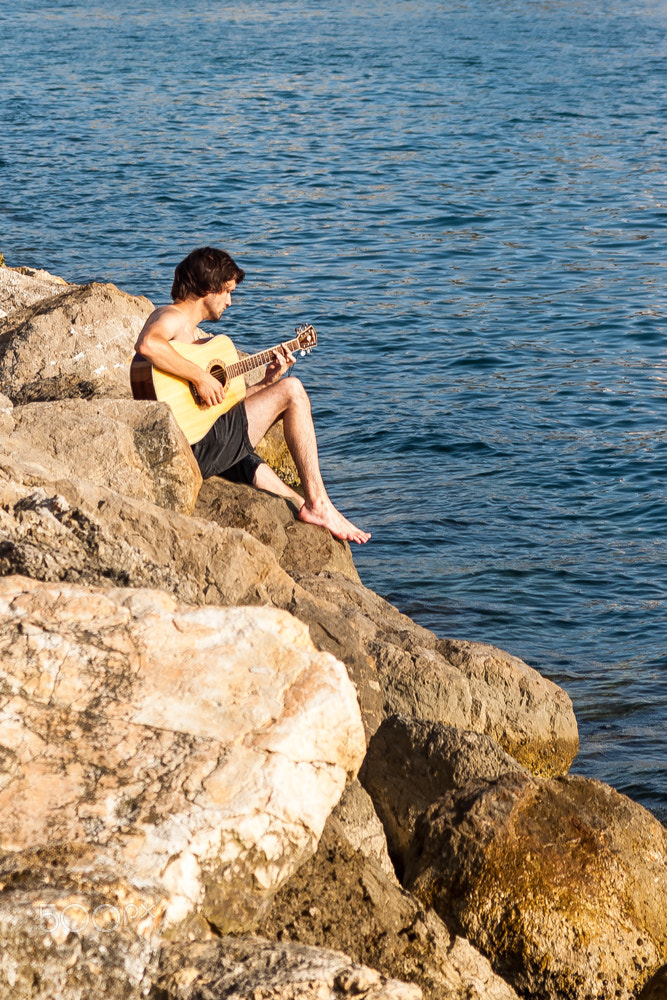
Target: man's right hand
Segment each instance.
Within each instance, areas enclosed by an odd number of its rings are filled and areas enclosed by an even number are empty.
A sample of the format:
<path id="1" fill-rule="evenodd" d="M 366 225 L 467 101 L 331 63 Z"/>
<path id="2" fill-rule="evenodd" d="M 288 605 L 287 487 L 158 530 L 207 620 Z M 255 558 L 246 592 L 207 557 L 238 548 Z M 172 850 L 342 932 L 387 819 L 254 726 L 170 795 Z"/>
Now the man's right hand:
<path id="1" fill-rule="evenodd" d="M 208 407 L 222 403 L 225 397 L 225 390 L 220 382 L 206 371 L 202 370 L 201 374 L 194 383 L 202 405 Z"/>

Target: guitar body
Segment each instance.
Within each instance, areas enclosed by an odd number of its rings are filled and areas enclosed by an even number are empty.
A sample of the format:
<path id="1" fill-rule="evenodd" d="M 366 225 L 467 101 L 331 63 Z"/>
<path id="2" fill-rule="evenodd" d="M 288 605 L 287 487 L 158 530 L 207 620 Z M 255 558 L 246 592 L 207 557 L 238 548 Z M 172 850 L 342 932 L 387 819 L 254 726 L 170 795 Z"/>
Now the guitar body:
<path id="1" fill-rule="evenodd" d="M 210 407 L 199 403 L 194 385 L 188 381 L 155 368 L 140 355 L 135 355 L 130 368 L 130 380 L 134 398 L 154 400 L 169 403 L 175 418 L 190 445 L 202 439 L 219 417 L 243 399 L 247 392 L 243 373 L 229 379 L 227 370 L 238 361 L 238 354 L 231 339 L 224 335 L 218 335 L 200 344 L 186 344 L 171 340 L 171 344 L 180 355 L 214 375 L 227 390 L 222 403 Z"/>
<path id="2" fill-rule="evenodd" d="M 216 335 L 208 340 L 192 344 L 170 341 L 172 347 L 182 356 L 213 375 L 225 387 L 225 397 L 222 403 L 210 407 L 202 404 L 195 387 L 189 381 L 156 368 L 140 354 L 135 354 L 130 367 L 131 390 L 135 399 L 167 402 L 171 408 L 177 422 L 191 445 L 202 439 L 218 418 L 242 400 L 246 394 L 245 374 L 270 363 L 281 345 L 240 360 L 233 342 L 226 335 Z M 313 327 L 304 325 L 295 330 L 296 338 L 285 344 L 290 351 L 300 350 L 302 354 L 310 352 L 317 342 L 317 333 Z"/>

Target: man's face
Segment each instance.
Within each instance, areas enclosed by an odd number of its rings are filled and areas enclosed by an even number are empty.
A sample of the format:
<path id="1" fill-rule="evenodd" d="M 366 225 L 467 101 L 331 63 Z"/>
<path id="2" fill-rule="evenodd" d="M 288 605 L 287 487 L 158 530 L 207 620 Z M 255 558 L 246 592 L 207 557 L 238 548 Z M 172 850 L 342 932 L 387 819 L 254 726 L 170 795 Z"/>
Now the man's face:
<path id="1" fill-rule="evenodd" d="M 205 298 L 206 303 L 209 311 L 209 319 L 215 321 L 219 319 L 227 307 L 231 305 L 231 296 L 236 287 L 236 281 L 232 280 L 225 285 L 222 291 L 215 293 L 209 293 Z"/>

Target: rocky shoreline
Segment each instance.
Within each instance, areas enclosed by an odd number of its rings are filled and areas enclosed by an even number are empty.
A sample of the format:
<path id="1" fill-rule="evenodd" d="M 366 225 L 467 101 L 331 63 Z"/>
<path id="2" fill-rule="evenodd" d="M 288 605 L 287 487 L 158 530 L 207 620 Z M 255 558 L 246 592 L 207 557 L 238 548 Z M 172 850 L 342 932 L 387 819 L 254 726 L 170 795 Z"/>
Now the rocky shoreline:
<path id="1" fill-rule="evenodd" d="M 153 304 L 108 285 L 75 286 L 40 270 L 0 266 L 0 582 L 2 662 L 0 821 L 0 997 L 81 1000 L 93 995 L 156 1000 L 324 1000 L 328 998 L 463 1000 L 655 998 L 667 996 L 667 832 L 647 810 L 599 782 L 568 774 L 579 747 L 576 721 L 568 694 L 518 659 L 487 645 L 435 636 L 361 584 L 348 546 L 297 520 L 288 502 L 246 486 L 201 477 L 186 441 L 165 404 L 133 401 L 127 377 L 135 338 Z M 261 445 L 266 459 L 288 480 L 295 475 L 277 427 Z"/>

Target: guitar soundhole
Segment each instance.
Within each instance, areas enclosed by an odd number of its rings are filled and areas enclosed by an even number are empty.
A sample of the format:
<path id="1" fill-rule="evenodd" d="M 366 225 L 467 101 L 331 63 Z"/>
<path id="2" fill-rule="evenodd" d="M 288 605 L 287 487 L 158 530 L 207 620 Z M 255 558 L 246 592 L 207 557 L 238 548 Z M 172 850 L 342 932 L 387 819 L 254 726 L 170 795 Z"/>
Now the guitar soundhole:
<path id="1" fill-rule="evenodd" d="M 213 364 L 208 370 L 210 374 L 218 380 L 224 388 L 227 384 L 227 375 L 225 367 L 219 364 Z"/>
<path id="2" fill-rule="evenodd" d="M 223 388 L 227 388 L 228 380 L 227 372 L 224 365 L 220 363 L 213 363 L 205 369 L 222 384 Z M 198 391 L 193 383 L 189 383 L 190 391 L 197 406 L 202 406 L 203 402 Z"/>

